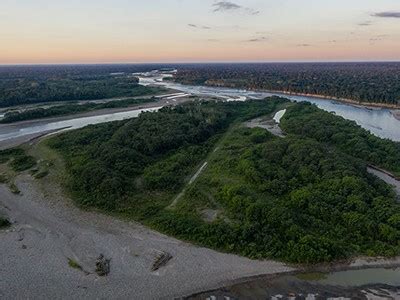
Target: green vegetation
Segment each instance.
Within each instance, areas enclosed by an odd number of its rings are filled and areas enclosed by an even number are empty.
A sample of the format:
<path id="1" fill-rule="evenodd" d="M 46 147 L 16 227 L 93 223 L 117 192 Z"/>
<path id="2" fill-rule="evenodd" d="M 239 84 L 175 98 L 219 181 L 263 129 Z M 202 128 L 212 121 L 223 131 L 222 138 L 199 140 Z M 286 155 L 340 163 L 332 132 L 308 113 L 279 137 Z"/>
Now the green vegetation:
<path id="1" fill-rule="evenodd" d="M 64 156 L 68 176 L 67 185 L 75 201 L 83 207 L 94 207 L 135 219 L 165 233 L 206 246 L 255 258 L 272 258 L 298 263 L 313 263 L 341 259 L 359 255 L 377 255 L 392 256 L 400 254 L 400 205 L 396 202 L 394 189 L 367 172 L 365 161 L 347 151 L 340 141 L 328 143 L 316 137 L 296 133 L 288 124 L 293 117 L 301 128 L 308 119 L 299 120 L 295 112 L 308 105 L 295 104 L 284 118 L 283 125 L 289 134 L 286 138 L 278 138 L 261 128 L 249 129 L 242 126 L 244 120 L 272 113 L 288 103 L 278 98 L 272 98 L 265 101 L 258 101 L 223 103 L 219 102 L 197 102 L 142 115 L 136 119 L 91 126 L 55 137 L 48 141 L 49 145 Z M 193 184 L 187 185 L 188 180 L 206 160 L 209 164 Z M 218 212 L 216 220 L 204 220 L 204 210 Z M 185 187 L 185 193 L 171 209 L 170 204 Z M 342 131 L 340 118 L 332 116 L 336 122 L 330 125 Z M 351 125 L 349 133 L 357 135 L 359 127 Z M 365 150 L 375 152 L 378 143 Z M 377 139 L 394 148 L 397 144 Z M 358 138 L 373 139 L 369 133 Z M 311 107 L 314 113 L 321 113 L 318 109 Z"/>
<path id="2" fill-rule="evenodd" d="M 40 179 L 46 177 L 49 173 L 49 171 L 47 170 L 41 170 L 39 171 L 34 174 L 33 175 L 35 179 Z"/>
<path id="3" fill-rule="evenodd" d="M 35 159 L 31 156 L 25 155 L 20 155 L 22 156 L 17 156 L 11 161 L 10 165 L 14 171 L 19 172 L 27 170 L 31 168 L 36 165 L 36 163 Z"/>
<path id="4" fill-rule="evenodd" d="M 7 183 L 9 179 L 8 178 L 5 174 L 0 174 L 0 184 L 2 184 Z"/>
<path id="5" fill-rule="evenodd" d="M 9 167 L 8 171 L 11 171 L 10 174 L 0 174 L 0 183 L 7 183 L 8 186 L 11 192 L 15 194 L 20 194 L 21 192 L 17 186 L 14 182 L 13 179 L 16 173 L 22 172 L 31 169 L 36 166 L 36 159 L 31 156 L 26 154 L 24 150 L 20 148 L 11 148 L 13 149 L 0 150 L 0 165 L 4 164 L 8 164 L 7 168 Z"/>
<path id="6" fill-rule="evenodd" d="M 21 112 L 17 111 L 11 111 L 6 113 L 3 119 L 0 120 L 0 123 L 12 123 L 21 121 L 45 118 L 68 115 L 103 109 L 119 108 L 123 108 L 146 103 L 154 102 L 156 98 L 149 98 L 147 99 L 133 99 L 117 100 L 111 101 L 104 103 L 99 103 L 71 104 L 65 105 L 55 106 L 48 108 L 38 108 L 26 110 Z"/>
<path id="7" fill-rule="evenodd" d="M 337 260 L 359 254 L 374 255 L 394 255 L 400 252 L 398 241 L 400 234 L 400 228 L 387 220 L 399 218 L 400 208 L 391 189 L 368 173 L 364 163 L 337 150 L 314 140 L 293 136 L 283 139 L 275 137 L 261 129 L 238 128 L 227 135 L 219 149 L 212 157 L 206 170 L 190 189 L 177 207 L 173 222 L 164 215 L 157 221 L 167 228 L 169 233 L 185 238 L 197 240 L 209 246 L 256 258 L 267 257 L 281 259 L 286 261 L 308 263 Z M 199 217 L 199 212 L 206 208 L 212 208 L 223 212 L 218 220 L 211 224 L 205 224 Z"/>
<path id="8" fill-rule="evenodd" d="M 68 265 L 72 268 L 82 271 L 83 270 L 81 266 L 80 267 L 79 263 L 72 259 L 68 259 Z"/>
<path id="9" fill-rule="evenodd" d="M 388 62 L 386 63 L 278 63 L 242 64 L 206 64 L 188 65 L 180 67 L 175 79 L 182 83 L 239 88 L 254 89 L 310 94 L 349 99 L 362 103 L 380 103 L 400 106 L 400 62 Z"/>
<path id="10" fill-rule="evenodd" d="M 163 89 L 152 87 L 146 87 L 138 84 L 138 78 L 126 75 L 119 76 L 103 75 L 72 75 L 68 76 L 60 74 L 59 75 L 42 78 L 38 76 L 34 77 L 24 77 L 18 78 L 10 77 L 0 78 L 0 107 L 14 106 L 24 104 L 30 104 L 42 102 L 68 101 L 75 100 L 88 100 L 105 99 L 117 97 L 132 97 L 155 94 Z"/>
<path id="11" fill-rule="evenodd" d="M 134 119 L 91 126 L 56 137 L 49 141 L 50 145 L 62 153 L 66 159 L 67 170 L 70 175 L 69 186 L 78 203 L 84 206 L 93 206 L 109 210 L 128 212 L 137 218 L 146 219 L 148 215 L 167 206 L 174 195 L 183 185 L 186 178 L 211 150 L 221 133 L 225 131 L 231 123 L 240 117 L 250 117 L 272 112 L 284 100 L 274 98 L 267 102 L 258 101 L 232 104 L 209 102 L 198 102 L 172 108 L 166 107 L 155 113 L 147 112 Z"/>
<path id="12" fill-rule="evenodd" d="M 400 143 L 379 138 L 373 135 L 353 122 L 319 109 L 315 106 L 307 103 L 303 103 L 290 107 L 281 122 L 281 126 L 285 132 L 305 138 L 312 138 L 320 142 L 334 146 L 345 153 L 361 159 L 373 165 L 378 166 L 391 172 L 400 177 Z"/>
<path id="13" fill-rule="evenodd" d="M 10 167 L 16 172 L 21 172 L 30 169 L 36 165 L 36 161 L 32 156 L 26 155 L 25 151 L 23 149 L 19 148 L 11 148 L 13 149 L 1 150 L 0 151 L 0 164 L 3 164 L 9 162 Z"/>

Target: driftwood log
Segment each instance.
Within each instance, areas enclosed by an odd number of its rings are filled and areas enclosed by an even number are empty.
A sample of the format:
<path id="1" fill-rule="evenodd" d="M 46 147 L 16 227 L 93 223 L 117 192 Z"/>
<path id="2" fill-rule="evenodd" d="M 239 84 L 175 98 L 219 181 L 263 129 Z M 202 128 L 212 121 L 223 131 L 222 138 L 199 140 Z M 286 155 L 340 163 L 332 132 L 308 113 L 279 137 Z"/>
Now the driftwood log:
<path id="1" fill-rule="evenodd" d="M 158 255 L 157 256 L 152 266 L 151 271 L 156 271 L 166 265 L 172 258 L 172 257 L 169 253 L 165 252 L 163 252 Z"/>

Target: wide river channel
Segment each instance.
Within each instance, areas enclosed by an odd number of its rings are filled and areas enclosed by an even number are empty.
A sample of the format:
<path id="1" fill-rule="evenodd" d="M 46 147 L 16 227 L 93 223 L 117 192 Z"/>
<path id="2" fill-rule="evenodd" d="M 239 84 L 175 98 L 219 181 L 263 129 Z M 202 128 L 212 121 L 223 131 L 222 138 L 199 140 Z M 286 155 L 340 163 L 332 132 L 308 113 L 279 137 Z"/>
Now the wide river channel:
<path id="1" fill-rule="evenodd" d="M 140 83 L 144 85 L 160 85 L 169 88 L 181 91 L 186 94 L 221 98 L 229 101 L 253 99 L 262 99 L 269 96 L 275 95 L 284 97 L 294 101 L 307 101 L 315 104 L 320 108 L 356 122 L 361 126 L 379 137 L 386 138 L 396 141 L 400 141 L 400 120 L 396 119 L 394 115 L 390 109 L 377 108 L 372 109 L 345 104 L 337 101 L 301 96 L 295 96 L 276 93 L 258 92 L 227 88 L 200 86 L 184 85 L 175 83 L 168 80 L 164 81 L 163 78 L 173 76 L 170 74 L 165 74 L 156 71 L 143 74 L 136 74 L 140 79 Z M 136 117 L 144 110 L 133 110 L 133 111 L 103 114 L 95 116 L 69 118 L 68 120 L 58 121 L 49 119 L 37 122 L 25 122 L 18 124 L 0 125 L 0 142 L 6 140 L 14 139 L 35 134 L 44 133 L 61 129 L 75 129 L 83 127 L 87 125 L 113 121 Z"/>

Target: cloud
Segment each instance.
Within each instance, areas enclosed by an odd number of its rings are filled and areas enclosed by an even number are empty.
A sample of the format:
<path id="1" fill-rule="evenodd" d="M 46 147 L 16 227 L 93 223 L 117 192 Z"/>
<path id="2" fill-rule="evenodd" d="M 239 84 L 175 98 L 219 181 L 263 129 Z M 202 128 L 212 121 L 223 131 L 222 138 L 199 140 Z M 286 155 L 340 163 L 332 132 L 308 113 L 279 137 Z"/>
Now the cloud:
<path id="1" fill-rule="evenodd" d="M 212 28 L 208 26 L 203 26 L 194 24 L 188 24 L 189 27 L 199 29 L 209 30 Z"/>
<path id="2" fill-rule="evenodd" d="M 390 36 L 386 34 L 382 34 L 380 35 L 373 36 L 369 39 L 370 43 L 373 43 L 378 41 L 382 41 L 386 39 L 386 38 Z"/>
<path id="3" fill-rule="evenodd" d="M 226 1 L 221 1 L 214 4 L 213 3 L 214 11 L 214 12 L 223 11 L 237 10 L 242 8 L 241 6 L 236 4 L 232 2 Z"/>
<path id="4" fill-rule="evenodd" d="M 261 42 L 269 40 L 268 38 L 263 36 L 264 37 L 253 38 L 246 41 L 247 42 Z"/>
<path id="5" fill-rule="evenodd" d="M 213 11 L 216 12 L 221 12 L 238 11 L 242 11 L 248 14 L 252 15 L 256 15 L 260 13 L 260 11 L 251 8 L 245 7 L 229 1 L 220 1 L 213 4 Z"/>
<path id="6" fill-rule="evenodd" d="M 359 26 L 368 26 L 372 25 L 372 22 L 371 21 L 368 21 L 364 22 L 358 23 Z"/>
<path id="7" fill-rule="evenodd" d="M 304 43 L 302 44 L 298 44 L 297 47 L 310 47 L 313 45 Z"/>
<path id="8" fill-rule="evenodd" d="M 372 14 L 371 16 L 375 17 L 386 18 L 400 18 L 400 12 L 398 11 L 387 11 L 385 12 L 381 12 Z"/>

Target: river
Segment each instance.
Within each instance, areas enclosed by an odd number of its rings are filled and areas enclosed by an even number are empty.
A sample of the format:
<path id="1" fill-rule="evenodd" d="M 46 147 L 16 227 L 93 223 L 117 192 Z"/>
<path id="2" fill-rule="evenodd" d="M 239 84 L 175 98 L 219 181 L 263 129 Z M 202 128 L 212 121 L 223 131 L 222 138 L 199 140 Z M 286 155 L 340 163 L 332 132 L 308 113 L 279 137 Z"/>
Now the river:
<path id="1" fill-rule="evenodd" d="M 390 269 L 378 268 L 374 269 L 340 271 L 329 273 L 302 273 L 295 275 L 285 275 L 269 278 L 265 277 L 244 283 L 235 285 L 189 297 L 189 299 L 213 299 L 217 300 L 251 299 L 355 299 L 400 299 L 400 269 L 396 268 Z"/>
<path id="2" fill-rule="evenodd" d="M 89 125 L 122 120 L 137 117 L 141 112 L 148 111 L 154 111 L 159 109 L 162 107 L 153 107 L 155 108 L 139 109 L 128 111 L 92 116 L 71 118 L 69 119 L 57 121 L 52 120 L 48 120 L 23 123 L 15 125 L 16 124 L 9 124 L 0 126 L 0 142 L 5 142 L 11 140 L 17 140 L 22 137 L 38 135 L 59 130 L 69 130 L 81 128 Z"/>
<path id="3" fill-rule="evenodd" d="M 215 87 L 184 85 L 163 79 L 173 76 L 171 73 L 163 73 L 156 71 L 151 72 L 133 74 L 138 76 L 142 85 L 159 85 L 179 91 L 185 94 L 189 94 L 201 96 L 208 96 L 220 98 L 230 101 L 236 100 L 259 99 L 274 95 L 284 97 L 294 101 L 305 101 L 313 103 L 322 109 L 332 112 L 347 119 L 352 120 L 361 126 L 379 137 L 386 138 L 396 141 L 400 141 L 400 120 L 396 119 L 390 109 L 378 108 L 373 109 L 355 106 L 336 101 L 303 96 L 295 96 L 276 93 L 257 92 L 238 89 Z M 24 136 L 43 133 L 63 128 L 75 129 L 83 127 L 87 125 L 119 120 L 128 118 L 137 117 L 142 110 L 127 111 L 129 112 L 112 113 L 95 116 L 69 118 L 69 120 L 58 121 L 50 120 L 45 121 L 20 124 L 11 124 L 8 126 L 0 126 L 0 142 L 5 140 L 14 139 Z"/>
<path id="4" fill-rule="evenodd" d="M 316 104 L 320 108 L 338 115 L 355 122 L 372 133 L 382 138 L 387 138 L 396 141 L 400 141 L 400 120 L 396 119 L 394 115 L 390 109 L 382 108 L 369 108 L 347 104 L 341 102 L 313 97 L 286 95 L 288 94 L 249 91 L 241 89 L 202 86 L 184 85 L 167 80 L 162 80 L 173 75 L 155 72 L 150 72 L 140 76 L 139 74 L 140 83 L 144 85 L 160 85 L 186 93 L 195 95 L 206 96 L 212 96 L 225 99 L 229 101 L 235 100 L 262 99 L 271 96 L 281 96 L 297 102 L 305 101 Z"/>

